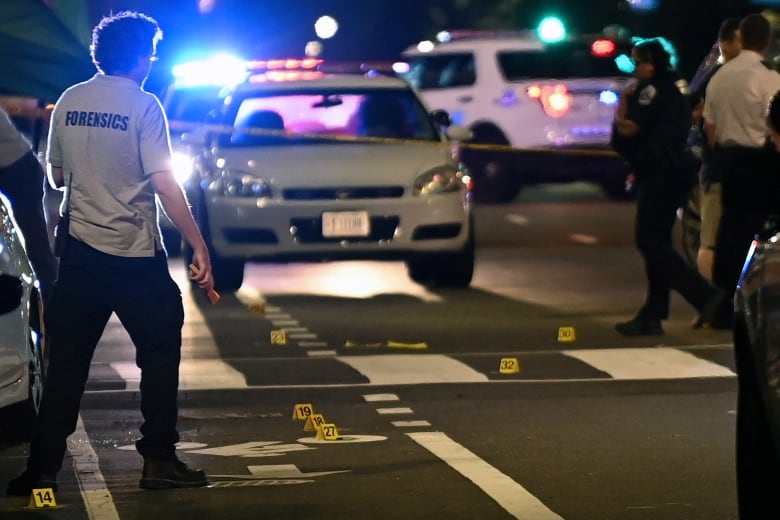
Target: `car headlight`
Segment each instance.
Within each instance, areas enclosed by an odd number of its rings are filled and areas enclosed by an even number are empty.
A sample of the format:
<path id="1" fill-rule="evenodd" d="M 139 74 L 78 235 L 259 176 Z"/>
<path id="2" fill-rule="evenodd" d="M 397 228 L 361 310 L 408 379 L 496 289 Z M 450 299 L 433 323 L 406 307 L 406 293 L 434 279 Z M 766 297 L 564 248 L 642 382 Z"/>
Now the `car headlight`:
<path id="1" fill-rule="evenodd" d="M 273 195 L 270 183 L 266 181 L 245 173 L 226 170 L 209 183 L 207 190 L 211 193 L 215 193 L 222 196 L 229 197 L 260 198 L 269 198 Z"/>
<path id="2" fill-rule="evenodd" d="M 422 174 L 415 179 L 413 189 L 414 195 L 431 195 L 459 191 L 464 188 L 465 184 L 464 173 L 451 165 L 445 165 L 432 169 Z"/>

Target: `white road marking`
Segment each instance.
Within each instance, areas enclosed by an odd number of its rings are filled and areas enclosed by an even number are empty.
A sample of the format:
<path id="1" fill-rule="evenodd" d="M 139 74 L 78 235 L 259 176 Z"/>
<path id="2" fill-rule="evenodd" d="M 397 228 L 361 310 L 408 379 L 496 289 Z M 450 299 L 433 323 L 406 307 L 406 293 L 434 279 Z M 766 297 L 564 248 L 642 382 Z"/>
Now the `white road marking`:
<path id="1" fill-rule="evenodd" d="M 384 393 L 386 394 L 366 394 L 362 396 L 366 402 L 381 402 L 394 401 L 398 401 L 401 399 L 395 394 L 390 394 Z"/>
<path id="2" fill-rule="evenodd" d="M 599 240 L 596 236 L 583 234 L 578 234 L 577 233 L 569 235 L 569 239 L 574 242 L 589 245 L 595 245 L 599 243 Z"/>
<path id="3" fill-rule="evenodd" d="M 311 478 L 321 476 L 350 472 L 353 470 L 343 470 L 303 473 L 293 464 L 284 464 L 282 465 L 269 465 L 247 466 L 250 472 L 254 478 L 267 479 Z"/>
<path id="4" fill-rule="evenodd" d="M 487 376 L 452 358 L 442 355 L 429 355 L 402 354 L 392 355 L 339 356 L 338 360 L 350 366 L 369 379 L 371 384 L 415 384 L 488 382 Z"/>
<path id="5" fill-rule="evenodd" d="M 511 223 L 517 225 L 521 225 L 521 226 L 529 224 L 529 219 L 523 215 L 515 214 L 507 214 L 505 217 L 506 220 Z"/>
<path id="6" fill-rule="evenodd" d="M 271 319 L 272 326 L 281 327 L 296 327 L 300 325 L 299 320 L 287 319 Z"/>
<path id="7" fill-rule="evenodd" d="M 385 415 L 391 415 L 410 414 L 414 413 L 412 409 L 407 407 L 399 407 L 395 408 L 377 408 L 376 410 L 378 414 Z"/>
<path id="8" fill-rule="evenodd" d="M 288 333 L 288 338 L 293 339 L 317 339 L 317 334 L 312 333 L 308 333 L 299 332 L 295 333 Z"/>
<path id="9" fill-rule="evenodd" d="M 494 500 L 511 515 L 515 518 L 531 520 L 563 520 L 560 516 L 548 508 L 538 499 L 508 476 L 488 464 L 473 453 L 441 432 L 420 432 L 406 434 L 416 442 L 446 463 L 455 470 L 475 484 Z"/>
<path id="10" fill-rule="evenodd" d="M 587 350 L 565 350 L 561 353 L 580 360 L 599 370 L 606 372 L 615 379 L 621 380 L 650 379 L 673 379 L 711 377 L 734 377 L 736 374 L 728 368 L 713 362 L 697 357 L 690 353 L 673 348 L 665 347 L 654 347 L 652 348 L 593 349 Z"/>
<path id="11" fill-rule="evenodd" d="M 324 341 L 301 341 L 297 343 L 299 347 L 304 348 L 310 348 L 327 347 L 328 343 Z"/>
<path id="12" fill-rule="evenodd" d="M 97 455 L 91 446 L 91 442 L 85 430 L 81 416 L 79 415 L 75 432 L 68 439 L 68 450 L 72 457 L 74 470 L 89 520 L 120 520 L 119 515 L 100 469 Z"/>
<path id="13" fill-rule="evenodd" d="M 409 421 L 390 421 L 393 425 L 400 428 L 411 427 L 430 427 L 431 423 L 426 420 L 413 420 Z"/>
<path id="14" fill-rule="evenodd" d="M 339 353 L 335 350 L 314 350 L 312 351 L 307 351 L 307 356 L 312 357 L 336 357 Z"/>

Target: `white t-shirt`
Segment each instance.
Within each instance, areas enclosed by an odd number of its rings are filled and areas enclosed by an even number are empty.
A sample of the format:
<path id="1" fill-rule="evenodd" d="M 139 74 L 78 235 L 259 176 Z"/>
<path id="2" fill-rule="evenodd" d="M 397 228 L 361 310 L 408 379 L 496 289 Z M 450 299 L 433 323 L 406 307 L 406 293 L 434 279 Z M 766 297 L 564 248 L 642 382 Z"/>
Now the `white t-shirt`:
<path id="1" fill-rule="evenodd" d="M 63 167 L 65 187 L 69 187 L 63 205 L 71 214 L 70 235 L 105 253 L 127 257 L 150 257 L 162 249 L 157 218 L 157 208 L 149 174 L 171 169 L 171 153 L 167 122 L 159 100 L 130 79 L 102 74 L 97 74 L 88 81 L 73 86 L 63 93 L 53 110 L 47 158 L 50 165 Z"/>
<path id="2" fill-rule="evenodd" d="M 715 125 L 716 131 L 716 140 L 719 145 L 728 146 L 763 147 L 770 132 L 766 118 L 766 111 L 771 98 L 780 88 L 780 74 L 765 67 L 761 61 L 763 57 L 755 51 L 743 50 L 739 55 L 726 63 L 715 73 L 707 87 L 703 115 L 705 121 Z"/>

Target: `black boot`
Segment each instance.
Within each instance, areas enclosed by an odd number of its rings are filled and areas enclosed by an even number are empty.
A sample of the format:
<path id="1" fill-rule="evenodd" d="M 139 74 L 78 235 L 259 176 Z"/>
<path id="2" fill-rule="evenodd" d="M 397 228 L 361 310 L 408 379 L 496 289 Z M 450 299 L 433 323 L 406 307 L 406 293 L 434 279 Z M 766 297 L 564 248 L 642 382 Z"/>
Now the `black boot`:
<path id="1" fill-rule="evenodd" d="M 629 321 L 616 324 L 615 329 L 621 334 L 625 336 L 647 336 L 664 335 L 660 320 L 640 317 L 637 317 Z"/>
<path id="2" fill-rule="evenodd" d="M 27 469 L 16 477 L 9 481 L 6 492 L 6 496 L 30 496 L 33 489 L 51 488 L 56 493 L 58 488 L 55 476 L 38 473 Z"/>
<path id="3" fill-rule="evenodd" d="M 209 483 L 207 476 L 202 470 L 193 470 L 188 468 L 186 464 L 176 459 L 170 460 L 161 460 L 148 457 L 144 459 L 143 473 L 140 482 L 140 488 L 147 489 L 190 488 L 207 486 Z"/>

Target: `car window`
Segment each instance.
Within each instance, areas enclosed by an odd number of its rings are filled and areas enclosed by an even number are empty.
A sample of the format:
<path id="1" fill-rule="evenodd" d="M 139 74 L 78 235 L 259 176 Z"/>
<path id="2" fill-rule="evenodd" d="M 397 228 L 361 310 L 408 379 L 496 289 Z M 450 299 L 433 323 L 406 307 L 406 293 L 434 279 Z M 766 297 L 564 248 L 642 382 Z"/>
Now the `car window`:
<path id="1" fill-rule="evenodd" d="M 414 57 L 409 59 L 409 71 L 406 75 L 406 79 L 421 90 L 443 88 L 449 88 L 473 85 L 476 81 L 474 59 L 473 53 L 453 53 L 447 54 Z"/>
<path id="2" fill-rule="evenodd" d="M 235 128 L 232 134 L 223 136 L 221 144 L 228 147 L 297 145 L 348 142 L 353 142 L 355 137 L 379 137 L 421 140 L 440 140 L 439 134 L 432 124 L 425 108 L 410 90 L 377 89 L 373 90 L 340 90 L 266 93 L 249 96 L 236 100 L 226 122 Z"/>
<path id="3" fill-rule="evenodd" d="M 582 78 L 598 78 L 626 76 L 625 72 L 621 71 L 616 64 L 615 57 L 628 49 L 621 50 L 618 46 L 614 52 L 600 56 L 593 53 L 589 42 L 562 42 L 549 45 L 541 50 L 530 50 L 516 51 L 510 50 L 497 52 L 497 59 L 501 73 L 507 81 L 511 81 L 529 78 L 552 78 L 559 79 Z"/>

